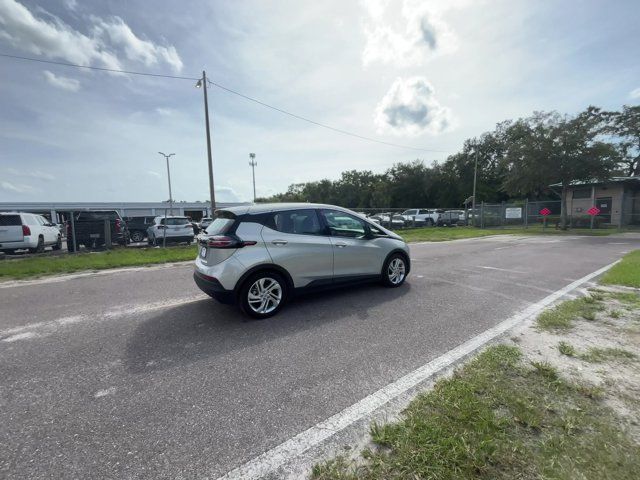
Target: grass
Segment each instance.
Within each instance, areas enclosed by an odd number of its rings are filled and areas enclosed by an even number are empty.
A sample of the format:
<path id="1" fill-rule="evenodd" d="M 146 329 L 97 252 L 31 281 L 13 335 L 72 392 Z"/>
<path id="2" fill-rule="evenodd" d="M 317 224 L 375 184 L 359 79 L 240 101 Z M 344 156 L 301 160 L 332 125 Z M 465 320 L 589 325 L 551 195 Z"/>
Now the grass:
<path id="1" fill-rule="evenodd" d="M 20 259 L 5 260 L 0 263 L 0 280 L 13 279 L 20 279 L 54 274 L 69 273 L 90 270 L 100 270 L 119 267 L 137 266 L 191 260 L 195 259 L 197 252 L 196 246 L 177 246 L 165 248 L 119 248 L 103 252 L 87 253 L 82 253 L 71 255 L 43 256 L 37 256 Z"/>
<path id="2" fill-rule="evenodd" d="M 342 457 L 314 466 L 312 477 L 317 480 L 396 479 L 534 479 L 543 478 L 566 479 L 584 478 L 605 479 L 640 478 L 640 449 L 619 427 L 619 421 L 612 411 L 600 401 L 600 393 L 590 386 L 570 383 L 559 377 L 557 371 L 546 363 L 527 365 L 522 362 L 520 350 L 515 346 L 499 345 L 488 349 L 448 379 L 438 381 L 433 390 L 415 398 L 397 423 L 371 426 L 371 437 L 377 448 L 365 450 L 357 463 Z"/>
<path id="3" fill-rule="evenodd" d="M 640 250 L 636 250 L 624 256 L 621 261 L 609 270 L 602 278 L 601 283 L 605 284 L 620 285 L 631 287 L 640 288 Z"/>
<path id="4" fill-rule="evenodd" d="M 605 348 L 591 347 L 585 352 L 579 355 L 579 358 L 588 362 L 595 363 L 601 363 L 607 361 L 616 361 L 625 362 L 634 360 L 638 357 L 632 352 L 619 348 Z"/>
<path id="5" fill-rule="evenodd" d="M 431 241 L 444 241 L 488 236 L 509 234 L 526 235 L 540 234 L 547 235 L 560 235 L 564 234 L 598 236 L 610 235 L 615 233 L 619 233 L 619 230 L 613 229 L 572 229 L 564 231 L 551 228 L 544 229 L 540 226 L 532 226 L 526 229 L 509 227 L 505 228 L 491 228 L 483 229 L 472 227 L 440 227 L 436 228 L 430 227 L 404 229 L 395 231 L 400 235 L 408 242 Z"/>
<path id="6" fill-rule="evenodd" d="M 561 354 L 567 356 L 572 357 L 576 357 L 577 353 L 576 349 L 570 344 L 564 341 L 560 341 L 558 345 L 558 349 Z"/>
<path id="7" fill-rule="evenodd" d="M 564 302 L 551 309 L 546 310 L 539 315 L 537 319 L 537 327 L 543 330 L 554 331 L 565 331 L 573 328 L 573 321 L 579 317 L 592 321 L 596 319 L 596 312 L 605 310 L 605 306 L 597 299 L 593 297 L 583 297 Z"/>

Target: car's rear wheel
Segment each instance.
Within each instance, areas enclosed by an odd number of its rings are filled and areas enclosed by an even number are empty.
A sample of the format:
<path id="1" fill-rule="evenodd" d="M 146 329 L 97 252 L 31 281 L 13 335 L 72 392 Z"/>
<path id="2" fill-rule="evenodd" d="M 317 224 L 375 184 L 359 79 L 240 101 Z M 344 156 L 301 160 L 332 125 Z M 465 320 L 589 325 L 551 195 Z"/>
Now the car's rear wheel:
<path id="1" fill-rule="evenodd" d="M 61 250 L 62 246 L 62 240 L 61 236 L 58 236 L 57 241 L 52 247 L 53 250 Z"/>
<path id="2" fill-rule="evenodd" d="M 130 238 L 131 242 L 138 243 L 143 241 L 144 240 L 144 236 L 143 232 L 139 231 L 133 231 L 131 234 Z"/>
<path id="3" fill-rule="evenodd" d="M 385 263 L 382 274 L 383 285 L 394 288 L 403 284 L 406 278 L 407 268 L 406 258 L 401 253 L 397 253 L 390 256 Z"/>
<path id="4" fill-rule="evenodd" d="M 254 318 L 262 319 L 270 317 L 279 312 L 287 299 L 288 291 L 286 282 L 282 275 L 275 272 L 258 272 L 247 279 L 240 290 L 239 295 L 240 307 L 244 313 Z"/>
<path id="5" fill-rule="evenodd" d="M 36 248 L 30 248 L 28 249 L 30 253 L 40 253 L 44 251 L 44 239 L 43 237 L 39 237 L 38 242 Z"/>

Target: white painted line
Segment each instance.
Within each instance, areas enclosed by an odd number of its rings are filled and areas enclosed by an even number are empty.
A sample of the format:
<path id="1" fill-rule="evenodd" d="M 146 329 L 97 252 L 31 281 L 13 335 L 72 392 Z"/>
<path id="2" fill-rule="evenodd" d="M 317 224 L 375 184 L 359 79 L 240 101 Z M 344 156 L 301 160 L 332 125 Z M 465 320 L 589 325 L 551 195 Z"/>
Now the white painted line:
<path id="1" fill-rule="evenodd" d="M 146 266 L 116 268 L 93 271 L 88 271 L 76 273 L 53 276 L 48 276 L 41 278 L 30 280 L 16 280 L 0 282 L 0 288 L 10 288 L 14 287 L 36 285 L 62 282 L 79 278 L 101 276 L 120 273 L 146 271 L 152 271 L 169 268 L 189 265 L 193 264 L 193 260 L 188 261 L 157 264 L 150 264 Z"/>
<path id="2" fill-rule="evenodd" d="M 117 388 L 115 387 L 109 387 L 109 388 L 102 390 L 97 391 L 94 396 L 95 398 L 99 398 L 105 396 L 114 394 L 117 390 Z"/>
<path id="3" fill-rule="evenodd" d="M 428 379 L 438 372 L 479 349 L 488 342 L 501 335 L 519 323 L 538 314 L 545 308 L 579 286 L 603 273 L 617 263 L 618 260 L 565 286 L 510 318 L 491 328 L 390 384 L 384 387 L 331 417 L 319 423 L 225 474 L 218 480 L 247 479 L 258 479 L 274 473 L 281 466 L 373 412 L 395 398 Z"/>
<path id="4" fill-rule="evenodd" d="M 527 274 L 529 272 L 520 271 L 516 270 L 506 269 L 488 266 L 476 266 L 476 268 L 479 268 L 493 270 L 511 273 L 523 274 Z"/>
<path id="5" fill-rule="evenodd" d="M 26 332 L 22 333 L 19 333 L 6 338 L 2 339 L 3 342 L 7 342 L 10 343 L 21 340 L 32 338 L 36 336 L 37 335 L 33 332 Z"/>

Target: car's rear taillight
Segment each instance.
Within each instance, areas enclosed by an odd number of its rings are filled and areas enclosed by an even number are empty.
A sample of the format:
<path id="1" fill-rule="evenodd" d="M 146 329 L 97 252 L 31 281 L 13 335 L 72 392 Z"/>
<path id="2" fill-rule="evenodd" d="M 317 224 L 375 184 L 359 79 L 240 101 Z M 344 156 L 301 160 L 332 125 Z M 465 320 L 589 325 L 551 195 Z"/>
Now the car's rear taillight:
<path id="1" fill-rule="evenodd" d="M 245 246 L 256 245 L 257 241 L 243 241 L 233 236 L 211 236 L 206 239 L 207 246 L 210 248 L 240 248 Z"/>
<path id="2" fill-rule="evenodd" d="M 30 236 L 31 234 L 31 232 L 29 226 L 25 225 L 22 225 L 22 232 L 23 236 Z"/>
<path id="3" fill-rule="evenodd" d="M 115 221 L 115 231 L 116 233 L 120 233 L 121 231 L 121 220 L 117 219 Z"/>

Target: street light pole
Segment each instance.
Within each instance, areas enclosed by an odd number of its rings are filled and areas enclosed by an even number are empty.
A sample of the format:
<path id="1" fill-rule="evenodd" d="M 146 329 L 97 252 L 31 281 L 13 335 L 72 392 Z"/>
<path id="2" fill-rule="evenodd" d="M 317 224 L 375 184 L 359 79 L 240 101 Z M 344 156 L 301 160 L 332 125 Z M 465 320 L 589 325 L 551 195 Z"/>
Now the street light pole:
<path id="1" fill-rule="evenodd" d="M 204 99 L 206 134 L 208 159 L 209 182 L 211 209 L 211 216 L 212 216 L 216 206 L 215 198 L 212 157 L 210 133 L 209 111 L 208 106 L 207 84 L 206 73 L 204 70 L 201 79 L 196 84 L 197 88 L 203 87 Z"/>
<path id="2" fill-rule="evenodd" d="M 255 204 L 256 197 L 255 178 L 255 166 L 257 166 L 257 162 L 255 160 L 255 153 L 251 153 L 249 154 L 250 160 L 249 164 L 252 168 L 253 186 L 253 200 Z"/>
<path id="3" fill-rule="evenodd" d="M 473 188 L 472 206 L 473 218 L 473 225 L 476 226 L 476 191 L 477 175 L 478 153 L 476 148 L 475 155 L 474 173 Z"/>
<path id="4" fill-rule="evenodd" d="M 173 203 L 171 187 L 170 172 L 169 163 L 169 159 L 170 157 L 175 155 L 175 153 L 167 154 L 169 155 L 162 153 L 164 152 L 157 152 L 160 154 L 165 157 L 167 166 L 168 183 L 169 189 L 170 214 L 173 215 Z"/>

